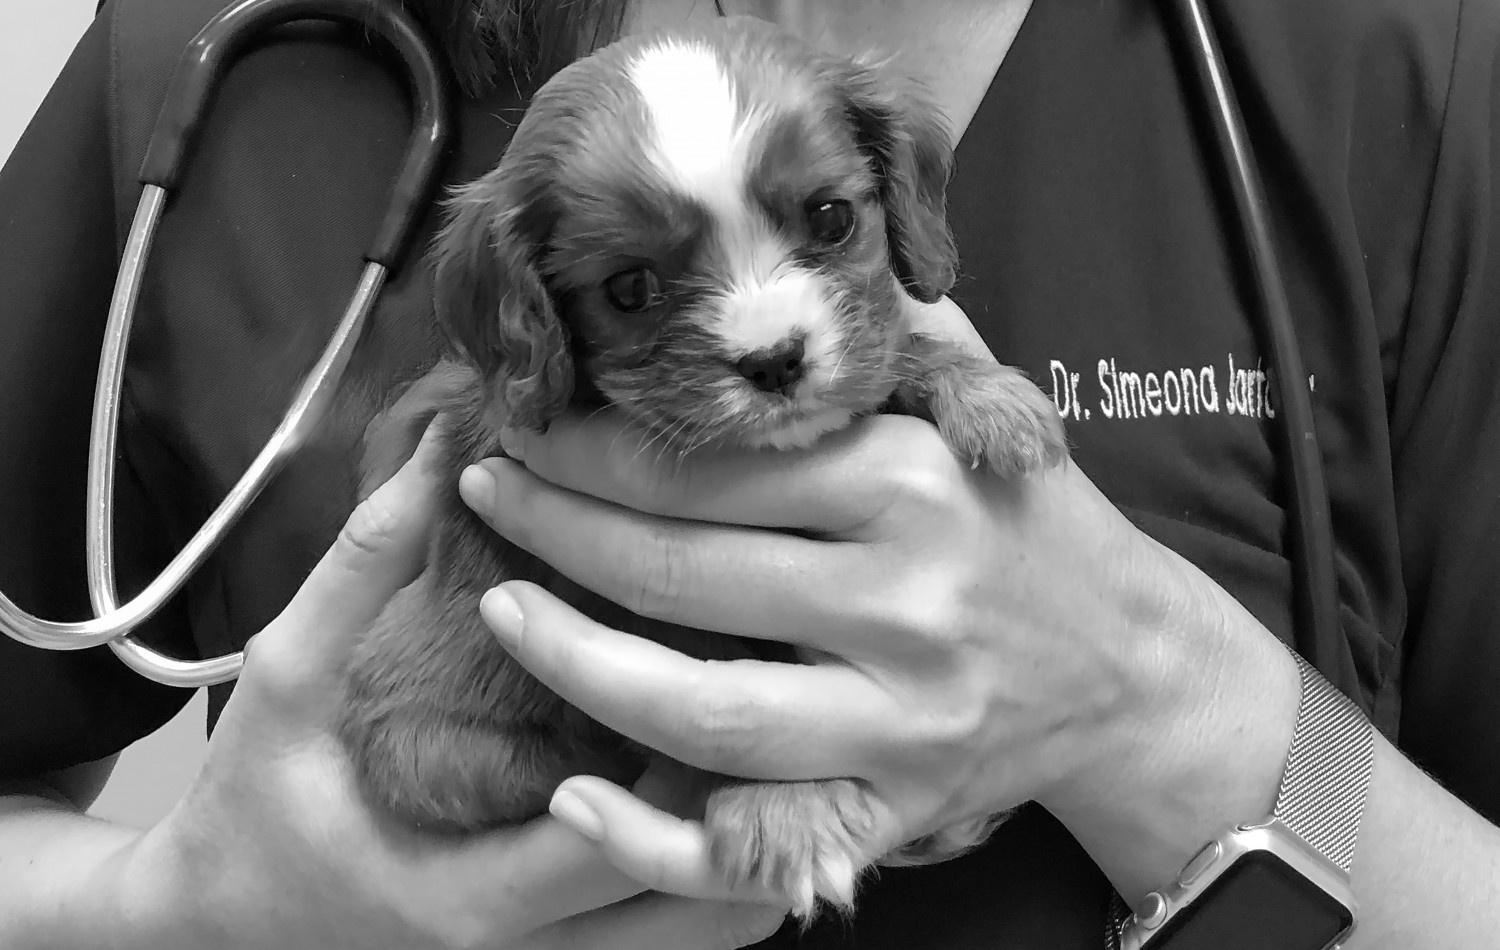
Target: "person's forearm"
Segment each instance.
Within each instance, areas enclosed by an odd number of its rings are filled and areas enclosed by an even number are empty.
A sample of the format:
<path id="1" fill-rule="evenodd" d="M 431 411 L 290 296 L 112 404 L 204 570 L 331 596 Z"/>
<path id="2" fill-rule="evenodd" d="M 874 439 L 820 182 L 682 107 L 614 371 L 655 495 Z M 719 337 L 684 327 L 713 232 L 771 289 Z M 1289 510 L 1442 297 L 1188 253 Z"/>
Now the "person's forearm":
<path id="1" fill-rule="evenodd" d="M 1226 602 L 1222 631 L 1206 629 L 1203 620 L 1189 617 L 1184 624 L 1194 632 L 1185 636 L 1169 630 L 1144 640 L 1133 680 L 1150 684 L 1137 704 L 1141 714 L 1108 724 L 1110 734 L 1100 739 L 1102 750 L 1088 774 L 1077 776 L 1055 797 L 1042 802 L 1068 827 L 1132 906 L 1148 892 L 1169 883 L 1199 848 L 1235 825 L 1261 819 L 1271 811 L 1296 720 L 1300 694 L 1299 677 L 1293 658 L 1267 634 L 1256 635 L 1254 619 L 1235 604 Z"/>
<path id="2" fill-rule="evenodd" d="M 1383 739 L 1377 741 L 1375 772 L 1353 865 L 1353 886 L 1360 905 L 1360 926 L 1345 950 L 1415 950 L 1493 946 L 1500 931 L 1500 831 L 1441 787 Z"/>
<path id="3" fill-rule="evenodd" d="M 131 899 L 126 868 L 142 832 L 91 818 L 51 796 L 40 786 L 31 795 L 25 791 L 0 796 L 0 945 L 10 950 L 65 947 L 107 947 L 118 950 L 170 947 L 159 927 L 152 907 Z"/>
<path id="4" fill-rule="evenodd" d="M 1226 609 L 1227 636 L 1196 638 L 1199 643 L 1213 643 L 1213 656 L 1195 653 L 1194 642 L 1160 667 L 1189 683 L 1182 691 L 1165 690 L 1185 703 L 1174 709 L 1168 701 L 1158 722 L 1133 724 L 1129 751 L 1113 769 L 1108 801 L 1082 787 L 1049 805 L 1106 872 L 1128 902 L 1168 883 L 1199 848 L 1236 824 L 1263 819 L 1272 808 L 1294 726 L 1300 690 L 1296 667 L 1281 647 L 1236 605 Z M 1346 950 L 1418 950 L 1492 945 L 1500 927 L 1500 831 L 1428 778 L 1385 739 L 1377 737 L 1375 768 L 1351 870 L 1360 923 Z"/>

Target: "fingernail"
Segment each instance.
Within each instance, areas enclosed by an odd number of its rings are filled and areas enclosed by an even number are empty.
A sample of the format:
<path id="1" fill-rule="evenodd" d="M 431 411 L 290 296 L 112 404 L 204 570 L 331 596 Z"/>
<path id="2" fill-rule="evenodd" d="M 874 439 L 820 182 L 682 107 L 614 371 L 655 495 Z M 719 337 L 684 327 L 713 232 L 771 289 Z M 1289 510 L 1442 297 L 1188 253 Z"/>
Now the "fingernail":
<path id="1" fill-rule="evenodd" d="M 497 587 L 489 591 L 482 597 L 480 607 L 482 617 L 505 646 L 512 649 L 519 645 L 523 633 L 524 619 L 521 609 L 514 596 L 502 588 Z"/>
<path id="2" fill-rule="evenodd" d="M 503 428 L 500 433 L 500 442 L 502 448 L 508 456 L 515 460 L 525 462 L 525 433 L 517 429 L 511 428 Z"/>
<path id="3" fill-rule="evenodd" d="M 604 831 L 602 819 L 593 809 L 574 793 L 560 789 L 553 796 L 549 805 L 549 811 L 557 819 L 580 835 L 592 841 L 598 841 L 602 839 Z"/>
<path id="4" fill-rule="evenodd" d="M 487 470 L 478 465 L 470 465 L 461 473 L 459 481 L 460 494 L 466 504 L 473 508 L 492 508 L 494 503 L 495 485 L 493 477 Z"/>

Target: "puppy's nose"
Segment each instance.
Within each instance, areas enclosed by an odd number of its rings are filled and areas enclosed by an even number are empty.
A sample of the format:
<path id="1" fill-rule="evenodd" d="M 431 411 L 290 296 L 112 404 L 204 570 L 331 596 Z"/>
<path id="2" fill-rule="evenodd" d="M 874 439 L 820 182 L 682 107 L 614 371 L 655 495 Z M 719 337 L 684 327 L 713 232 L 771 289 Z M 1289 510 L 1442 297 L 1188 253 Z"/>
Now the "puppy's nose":
<path id="1" fill-rule="evenodd" d="M 765 392 L 788 392 L 803 376 L 805 371 L 803 362 L 804 342 L 800 339 L 786 341 L 772 349 L 755 352 L 739 360 L 736 365 L 739 373 L 758 389 Z"/>

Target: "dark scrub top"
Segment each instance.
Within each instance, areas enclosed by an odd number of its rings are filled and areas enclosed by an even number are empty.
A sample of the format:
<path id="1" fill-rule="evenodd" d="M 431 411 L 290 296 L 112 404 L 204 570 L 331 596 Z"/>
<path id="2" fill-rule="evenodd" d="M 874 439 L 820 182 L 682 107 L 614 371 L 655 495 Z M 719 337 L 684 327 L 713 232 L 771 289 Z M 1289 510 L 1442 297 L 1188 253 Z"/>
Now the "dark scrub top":
<path id="1" fill-rule="evenodd" d="M 1500 391 L 1500 236 L 1492 154 L 1500 9 L 1456 0 L 1221 0 L 1211 2 L 1263 173 L 1313 396 L 1338 542 L 1343 634 L 1324 670 L 1421 764 L 1491 819 L 1500 818 L 1500 595 Z M 955 294 L 1000 359 L 1030 370 L 1066 416 L 1078 463 L 1141 528 L 1200 565 L 1280 637 L 1290 638 L 1290 574 L 1265 351 L 1248 311 L 1251 293 L 1219 166 L 1159 3 L 1038 0 L 963 142 L 950 198 L 965 271 Z M 145 285 L 127 373 L 119 482 L 122 588 L 129 592 L 183 541 L 256 453 L 341 310 L 404 143 L 408 110 L 400 85 L 331 29 L 299 27 L 249 54 L 225 83 L 192 170 L 173 199 Z M 179 49 L 219 6 L 218 0 L 116 0 L 100 15 L 0 177 L 0 590 L 49 618 L 85 617 L 81 518 L 89 402 L 111 280 L 138 192 L 133 176 Z M 222 551 L 148 631 L 149 638 L 185 655 L 233 649 L 276 614 L 353 505 L 352 458 L 365 422 L 397 385 L 422 373 L 438 352 L 426 268 L 413 263 L 390 285 L 327 426 L 271 488 Z M 1107 883 L 1062 827 L 1033 805 L 976 854 L 935 868 L 882 872 L 851 922 L 827 921 L 799 941 L 805 948 L 1082 950 L 1099 946 Z M 130 675 L 108 652 L 44 653 L 0 639 L 0 776 L 57 768 L 109 755 L 166 720 L 187 697 Z M 497 160 L 525 97 L 512 88 L 464 105 L 450 181 L 471 179 Z M 789 929 L 769 945 L 800 945 Z"/>

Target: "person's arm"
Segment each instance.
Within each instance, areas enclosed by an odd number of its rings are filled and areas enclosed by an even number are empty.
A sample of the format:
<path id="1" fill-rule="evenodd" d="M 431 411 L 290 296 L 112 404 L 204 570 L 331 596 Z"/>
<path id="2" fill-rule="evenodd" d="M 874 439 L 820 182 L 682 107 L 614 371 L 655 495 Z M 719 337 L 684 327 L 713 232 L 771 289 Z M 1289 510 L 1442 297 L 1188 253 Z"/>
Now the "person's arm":
<path id="1" fill-rule="evenodd" d="M 82 882 L 92 882 L 91 868 L 133 843 L 139 832 L 82 817 L 102 790 L 114 768 L 116 755 L 105 759 L 37 776 L 0 782 L 0 879 L 17 885 L 16 901 L 38 905 L 43 896 L 31 894 L 33 888 L 45 881 L 53 881 L 66 874 Z M 109 915 L 89 908 L 98 906 L 104 894 L 88 893 L 66 903 L 71 914 L 80 922 L 104 919 Z M 27 860 L 25 868 L 16 862 Z"/>
<path id="2" fill-rule="evenodd" d="M 1225 652 L 1215 658 L 1189 646 L 1184 661 L 1209 663 L 1221 673 L 1205 683 L 1197 698 L 1174 709 L 1162 707 L 1122 734 L 1109 755 L 1046 804 L 1063 821 L 1130 901 L 1170 881 L 1200 847 L 1235 824 L 1269 815 L 1289 744 L 1299 693 L 1299 676 L 1286 654 L 1252 618 L 1217 591 L 1236 633 L 1206 638 Z M 1377 735 L 1374 772 L 1352 867 L 1352 883 L 1360 908 L 1360 924 L 1345 948 L 1443 948 L 1487 945 L 1500 930 L 1500 830 L 1424 773 L 1386 739 Z"/>
<path id="3" fill-rule="evenodd" d="M 112 939 L 121 939 L 121 947 L 146 946 L 144 941 L 131 941 L 129 928 L 120 926 L 124 918 L 118 891 L 123 860 L 140 837 L 141 831 L 88 817 L 47 778 L 0 783 L 0 880 L 6 884 L 0 903 L 0 941 L 19 949 L 49 946 L 105 946 Z"/>

